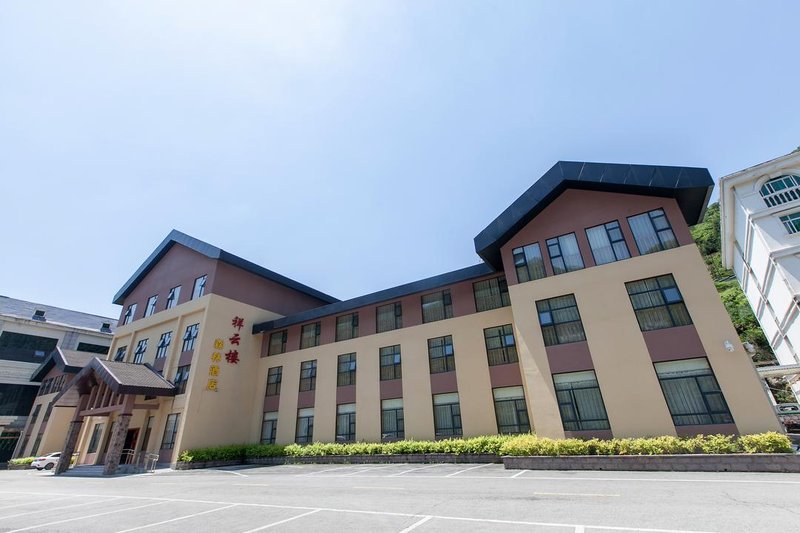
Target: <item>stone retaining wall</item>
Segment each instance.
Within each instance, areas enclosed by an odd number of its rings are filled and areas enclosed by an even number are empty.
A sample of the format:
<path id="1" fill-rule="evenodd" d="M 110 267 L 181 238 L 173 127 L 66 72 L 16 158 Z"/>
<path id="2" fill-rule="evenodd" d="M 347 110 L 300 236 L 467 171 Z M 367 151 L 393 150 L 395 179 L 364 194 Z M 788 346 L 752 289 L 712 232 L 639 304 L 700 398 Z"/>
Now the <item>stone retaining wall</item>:
<path id="1" fill-rule="evenodd" d="M 767 472 L 800 473 L 800 454 L 758 454 L 688 455 L 596 456 L 504 456 L 502 459 L 506 469 L 531 470 L 598 470 L 621 471 L 683 471 L 706 472 Z"/>
<path id="2" fill-rule="evenodd" d="M 436 453 L 432 454 L 365 455 L 291 456 L 249 458 L 243 460 L 234 460 L 184 463 L 180 461 L 172 466 L 177 470 L 186 470 L 240 465 L 244 464 L 263 465 L 304 464 L 394 464 L 453 463 L 502 463 L 501 459 L 498 455 L 490 454 L 457 454 Z"/>

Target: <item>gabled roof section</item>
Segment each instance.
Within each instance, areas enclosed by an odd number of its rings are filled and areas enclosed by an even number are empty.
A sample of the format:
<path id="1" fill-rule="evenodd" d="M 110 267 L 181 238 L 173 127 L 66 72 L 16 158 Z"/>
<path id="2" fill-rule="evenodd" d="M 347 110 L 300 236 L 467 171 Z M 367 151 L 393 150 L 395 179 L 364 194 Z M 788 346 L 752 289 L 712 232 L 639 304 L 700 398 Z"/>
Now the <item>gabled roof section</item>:
<path id="1" fill-rule="evenodd" d="M 31 377 L 31 381 L 38 382 L 42 381 L 49 371 L 56 365 L 63 373 L 75 374 L 81 371 L 98 354 L 94 353 L 66 350 L 57 346 L 42 363 L 37 369 Z"/>
<path id="2" fill-rule="evenodd" d="M 540 213 L 567 188 L 667 197 L 676 199 L 688 225 L 694 225 L 702 219 L 708 200 L 715 184 L 708 170 L 703 168 L 559 161 L 482 231 L 474 239 L 476 252 L 487 263 L 497 269 L 503 268 L 499 250 L 514 235 Z"/>
<path id="3" fill-rule="evenodd" d="M 44 311 L 43 323 L 82 329 L 90 330 L 94 333 L 105 333 L 110 337 L 117 325 L 117 318 L 111 318 L 27 301 L 0 295 L 0 315 L 31 320 L 37 310 Z M 108 323 L 111 327 L 106 330 L 102 329 L 103 323 Z"/>
<path id="4" fill-rule="evenodd" d="M 179 244 L 214 260 L 219 260 L 242 269 L 256 275 L 331 304 L 340 300 L 270 270 L 220 249 L 205 242 L 173 229 L 169 234 L 115 295 L 113 303 L 119 305 L 123 304 L 125 298 L 152 269 L 158 262 L 175 244 Z"/>

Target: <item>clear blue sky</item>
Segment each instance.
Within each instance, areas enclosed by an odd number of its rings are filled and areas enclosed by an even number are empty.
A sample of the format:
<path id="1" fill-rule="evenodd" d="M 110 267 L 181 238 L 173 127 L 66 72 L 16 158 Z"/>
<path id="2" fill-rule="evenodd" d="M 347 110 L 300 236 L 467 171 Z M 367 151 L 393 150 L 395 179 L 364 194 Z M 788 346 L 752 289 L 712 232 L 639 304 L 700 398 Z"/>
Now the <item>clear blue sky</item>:
<path id="1" fill-rule="evenodd" d="M 715 178 L 787 152 L 800 145 L 799 2 L 513 2 L 509 1 L 211 2 L 40 2 L 5 0 L 0 6 L 0 178 L 3 218 L 0 294 L 116 317 L 112 296 L 173 227 L 343 299 L 477 263 L 472 238 L 558 159 L 705 166 Z"/>

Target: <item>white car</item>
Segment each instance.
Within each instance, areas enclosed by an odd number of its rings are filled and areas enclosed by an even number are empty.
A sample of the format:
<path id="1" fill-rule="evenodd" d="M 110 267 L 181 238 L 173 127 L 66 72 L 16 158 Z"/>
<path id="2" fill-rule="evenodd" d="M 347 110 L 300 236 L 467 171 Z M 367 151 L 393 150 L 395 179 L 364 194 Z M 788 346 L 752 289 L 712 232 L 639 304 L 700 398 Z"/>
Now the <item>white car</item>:
<path id="1" fill-rule="evenodd" d="M 56 452 L 43 456 L 37 457 L 30 465 L 38 470 L 50 470 L 56 466 L 60 458 L 61 452 Z"/>

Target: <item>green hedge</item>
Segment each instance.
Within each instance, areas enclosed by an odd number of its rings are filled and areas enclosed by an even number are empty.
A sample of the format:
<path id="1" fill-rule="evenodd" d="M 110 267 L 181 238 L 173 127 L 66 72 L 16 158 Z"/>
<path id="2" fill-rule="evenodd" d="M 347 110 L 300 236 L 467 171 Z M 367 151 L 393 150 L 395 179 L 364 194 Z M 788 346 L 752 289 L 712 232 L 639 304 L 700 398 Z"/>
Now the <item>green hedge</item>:
<path id="1" fill-rule="evenodd" d="M 9 464 L 18 465 L 29 465 L 33 462 L 36 457 L 23 457 L 25 458 L 20 458 L 8 460 Z"/>
<path id="2" fill-rule="evenodd" d="M 793 451 L 790 441 L 785 435 L 770 432 L 761 434 L 740 436 L 712 435 L 683 438 L 670 436 L 605 440 L 551 439 L 529 434 L 513 436 L 502 435 L 432 441 L 421 441 L 407 440 L 388 443 L 316 443 L 305 445 L 252 445 L 242 444 L 185 450 L 180 455 L 180 462 L 201 462 L 231 460 L 243 461 L 249 458 L 286 456 L 290 457 L 340 455 L 389 455 L 435 453 L 470 454 L 525 455 L 640 455 L 695 454 L 770 453 L 789 453 Z"/>

